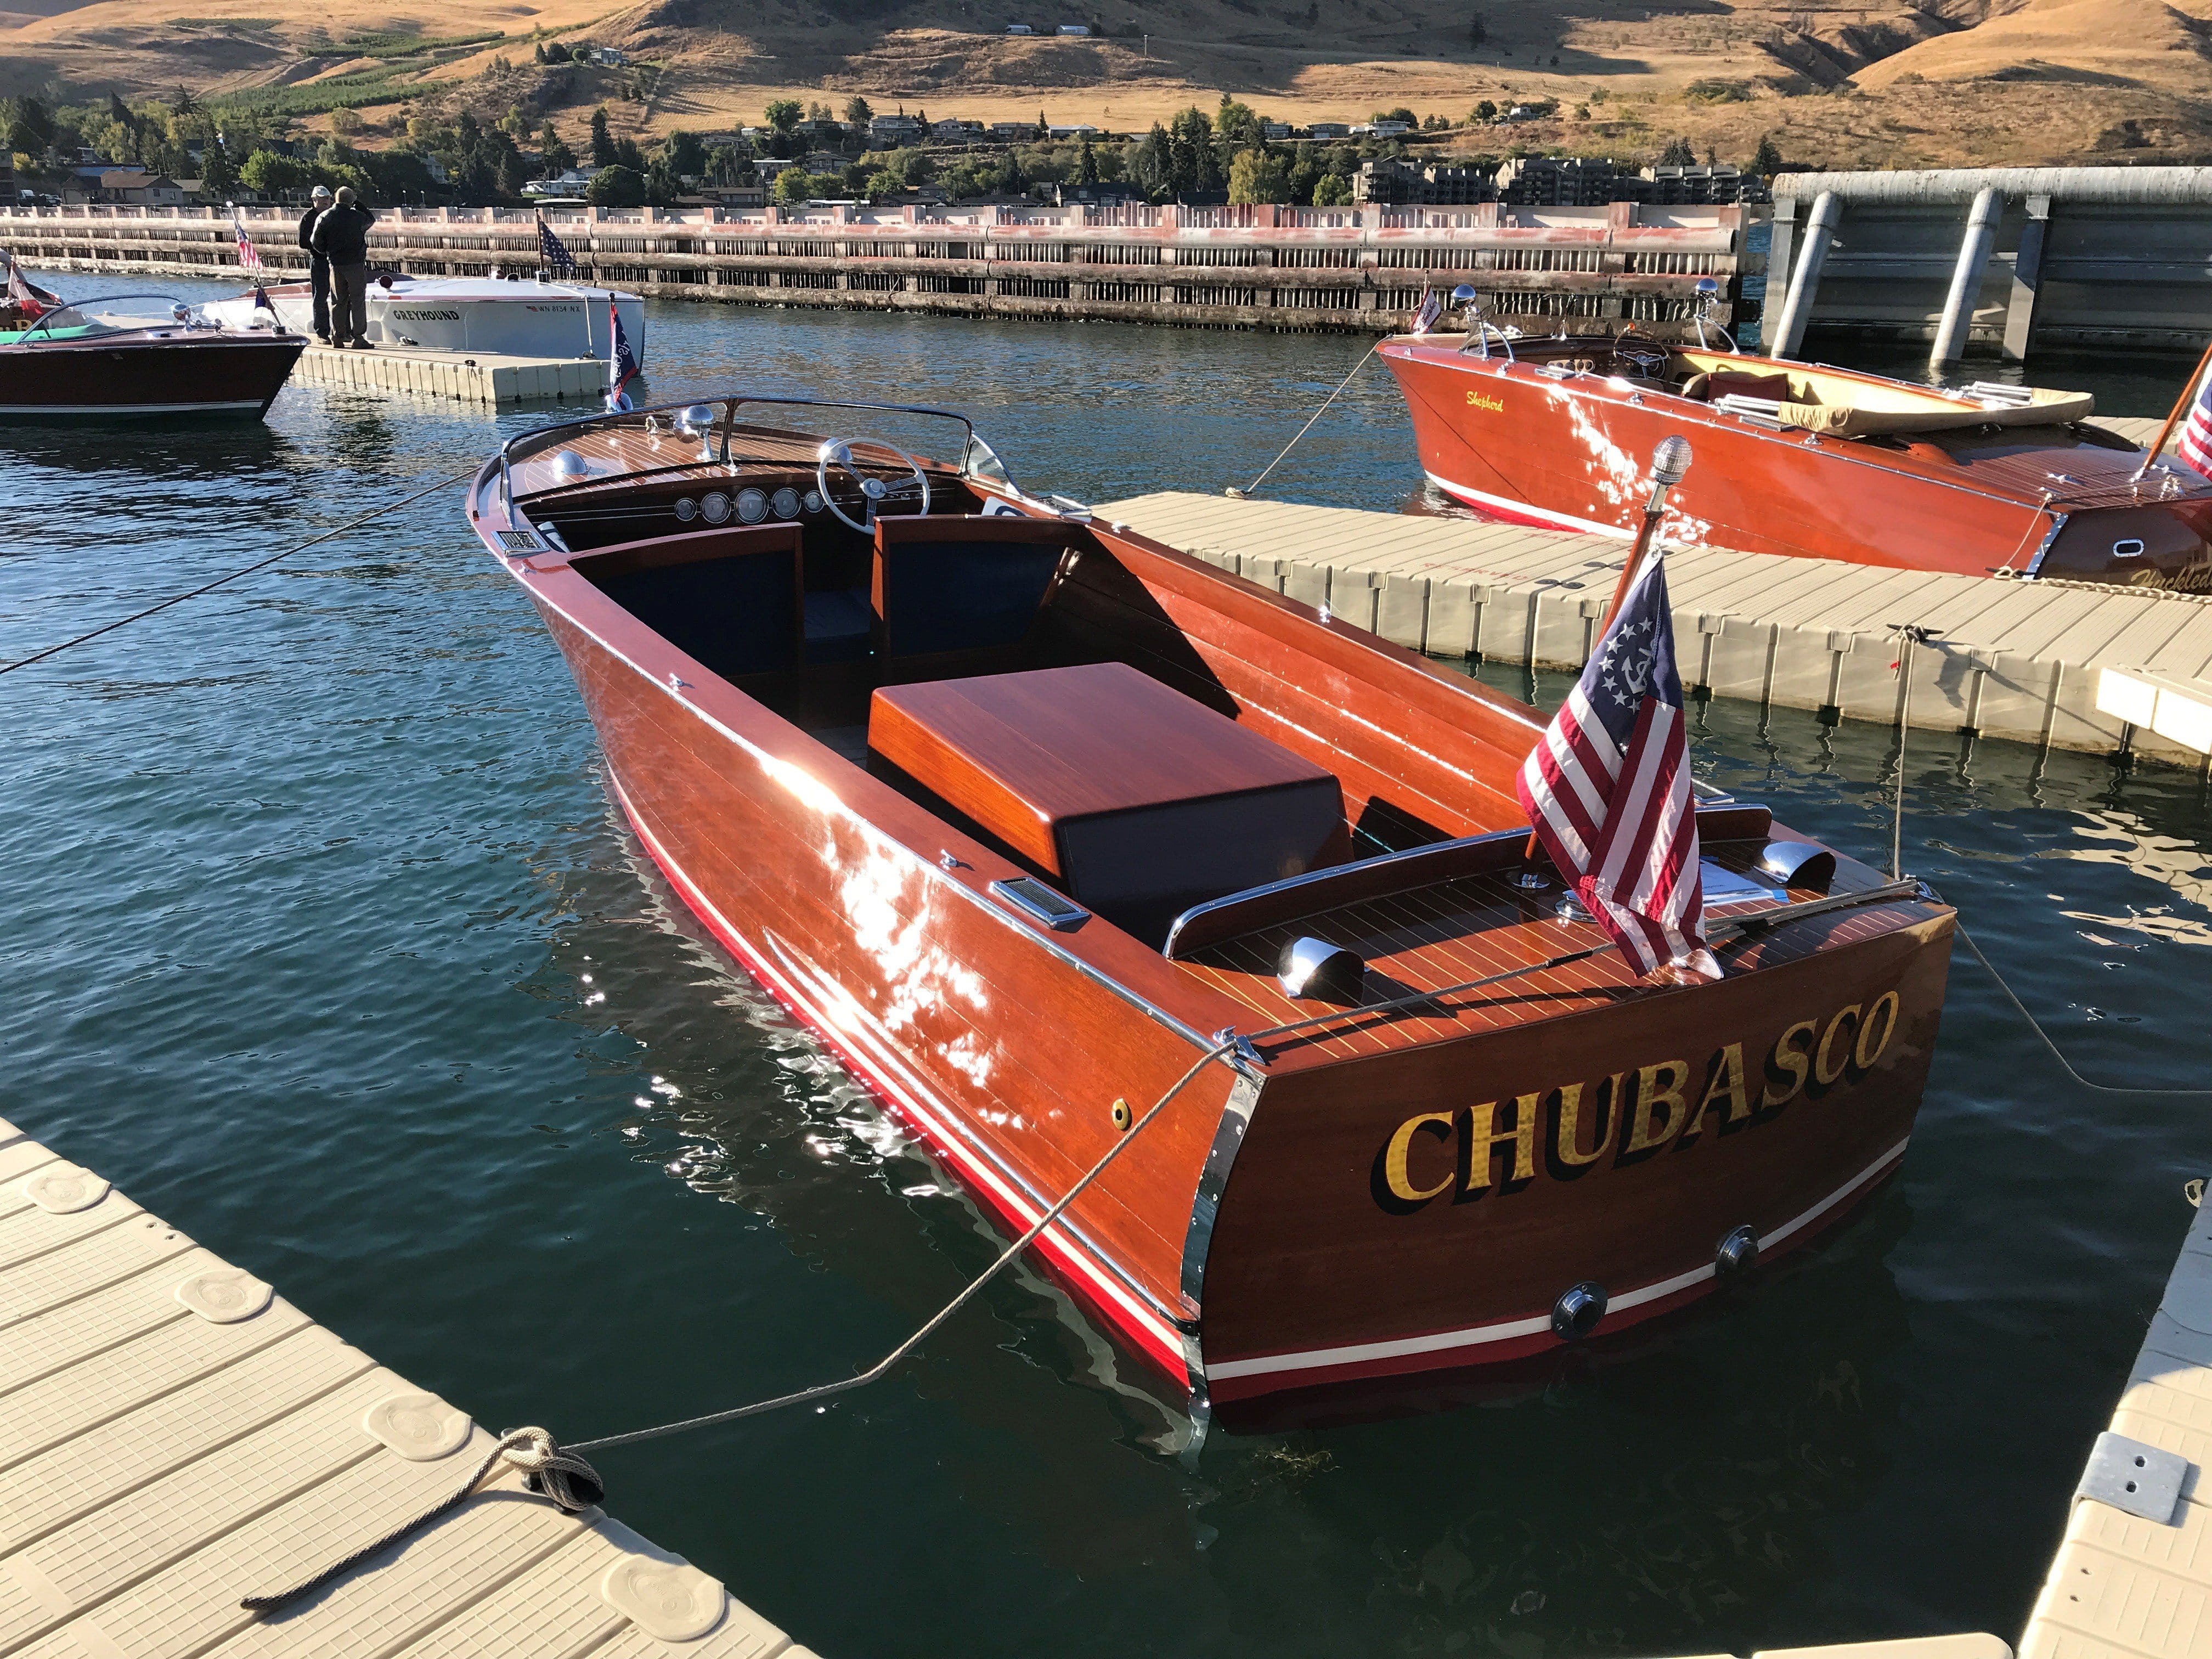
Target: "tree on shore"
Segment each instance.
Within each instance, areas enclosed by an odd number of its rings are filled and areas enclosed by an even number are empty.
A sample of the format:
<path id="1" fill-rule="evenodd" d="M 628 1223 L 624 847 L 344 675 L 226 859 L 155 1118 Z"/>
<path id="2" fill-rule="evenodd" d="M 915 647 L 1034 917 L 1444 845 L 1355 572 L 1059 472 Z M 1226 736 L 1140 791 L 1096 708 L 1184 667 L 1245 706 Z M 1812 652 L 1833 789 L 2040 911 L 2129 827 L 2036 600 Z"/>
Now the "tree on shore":
<path id="1" fill-rule="evenodd" d="M 615 165 L 618 158 L 614 141 L 611 136 L 605 106 L 602 105 L 596 107 L 591 118 L 589 140 L 591 158 L 593 167 L 604 167 Z"/>
<path id="2" fill-rule="evenodd" d="M 640 173 L 628 167 L 610 164 L 594 176 L 586 191 L 586 202 L 596 207 L 629 208 L 644 206 L 647 199 L 647 180 Z"/>

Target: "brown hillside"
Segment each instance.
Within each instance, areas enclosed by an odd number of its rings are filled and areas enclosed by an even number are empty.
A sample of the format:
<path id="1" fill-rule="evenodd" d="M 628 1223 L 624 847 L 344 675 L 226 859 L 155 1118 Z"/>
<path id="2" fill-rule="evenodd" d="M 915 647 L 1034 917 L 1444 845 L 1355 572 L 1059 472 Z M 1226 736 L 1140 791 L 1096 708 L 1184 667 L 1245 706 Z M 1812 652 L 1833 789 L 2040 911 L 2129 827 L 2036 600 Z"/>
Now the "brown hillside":
<path id="1" fill-rule="evenodd" d="M 1285 119 L 1358 119 L 1397 105 L 1464 122 L 1474 102 L 1559 100 L 1559 118 L 1455 134 L 1457 147 L 1499 154 L 1513 145 L 1646 157 L 1674 136 L 1739 161 L 1771 133 L 1789 160 L 1829 167 L 2212 160 L 2212 72 L 2204 19 L 2159 0 L 1898 0 L 1789 6 L 1721 0 L 1578 0 L 1571 9 L 1486 9 L 1489 38 L 1470 44 L 1466 0 L 934 0 L 817 5 L 811 0 L 653 0 L 617 11 L 593 0 L 461 0 L 399 15 L 349 0 L 283 17 L 264 0 L 107 0 L 33 17 L 53 0 L 15 0 L 1 19 L 0 91 L 29 90 L 58 77 L 81 92 L 218 91 L 326 77 L 374 64 L 349 62 L 341 42 L 362 31 L 455 36 L 501 29 L 508 38 L 414 76 L 434 106 L 499 113 L 518 100 L 549 112 L 566 132 L 608 100 L 618 130 L 643 135 L 753 123 L 773 97 L 842 102 L 859 92 L 877 106 L 990 119 L 1048 118 L 1128 131 L 1229 93 Z M 645 102 L 631 73 L 590 69 L 548 73 L 530 63 L 534 31 L 618 46 L 660 71 Z M 1007 37 L 1012 21 L 1090 23 L 1097 38 Z M 387 104 L 366 110 L 372 143 L 404 109 Z"/>

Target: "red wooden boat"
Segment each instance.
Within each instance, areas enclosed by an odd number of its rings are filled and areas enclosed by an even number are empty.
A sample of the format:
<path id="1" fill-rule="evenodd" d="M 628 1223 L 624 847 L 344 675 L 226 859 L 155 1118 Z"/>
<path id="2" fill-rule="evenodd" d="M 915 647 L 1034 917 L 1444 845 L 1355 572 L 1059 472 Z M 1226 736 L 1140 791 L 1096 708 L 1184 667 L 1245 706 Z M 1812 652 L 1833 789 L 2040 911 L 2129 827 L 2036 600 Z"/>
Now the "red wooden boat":
<path id="1" fill-rule="evenodd" d="M 1917 883 L 1884 878 L 1725 798 L 1700 806 L 1710 918 L 1726 977 L 1690 987 L 1644 985 L 1525 860 L 1529 835 L 1511 780 L 1541 728 L 1535 712 L 1389 644 L 1061 502 L 1024 495 L 960 416 L 863 405 L 811 405 L 813 422 L 842 429 L 936 418 L 962 447 L 957 465 L 916 459 L 884 442 L 797 431 L 773 398 L 599 417 L 518 437 L 479 471 L 467 497 L 473 528 L 536 604 L 573 670 L 604 746 L 611 789 L 648 852 L 708 928 L 938 1153 L 1003 1225 L 1034 1224 L 1193 1063 L 1227 1046 L 1041 1237 L 1045 1260 L 1099 1321 L 1197 1399 L 1250 1408 L 1327 1384 L 1481 1367 L 1635 1325 L 1697 1297 L 1754 1255 L 1793 1249 L 1849 1212 L 1898 1167 L 1917 1108 L 1944 993 L 1953 914 Z"/>
<path id="2" fill-rule="evenodd" d="M 20 327 L 0 332 L 0 418 L 14 420 L 208 414 L 264 416 L 307 345 L 302 336 L 210 325 L 185 304 L 167 296 L 140 295 L 108 297 L 50 308 Z"/>
<path id="3" fill-rule="evenodd" d="M 1665 434 L 1686 436 L 1698 458 L 1691 476 L 1672 493 L 1663 534 L 1679 543 L 1979 575 L 1998 573 L 2202 591 L 2212 588 L 2212 483 L 2177 465 L 2153 463 L 2137 446 L 2086 422 L 2094 405 L 2087 395 L 1986 385 L 1956 392 L 1852 371 L 1726 350 L 1669 346 L 1637 336 L 1515 338 L 1477 323 L 1468 333 L 1398 337 L 1380 347 L 1407 399 L 1426 475 L 1440 489 L 1490 515 L 1549 526 L 1630 537 L 1641 516 L 1641 460 Z"/>

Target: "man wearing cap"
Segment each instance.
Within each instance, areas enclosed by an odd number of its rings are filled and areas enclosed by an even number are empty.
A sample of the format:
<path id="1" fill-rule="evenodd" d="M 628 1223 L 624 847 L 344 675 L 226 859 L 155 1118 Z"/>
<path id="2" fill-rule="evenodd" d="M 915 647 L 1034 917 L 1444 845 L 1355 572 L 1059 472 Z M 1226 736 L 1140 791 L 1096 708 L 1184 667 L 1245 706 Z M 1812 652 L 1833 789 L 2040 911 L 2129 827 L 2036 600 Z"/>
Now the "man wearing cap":
<path id="1" fill-rule="evenodd" d="M 316 220 L 332 204 L 332 195 L 327 185 L 317 185 L 312 192 L 311 204 L 299 220 L 298 246 L 310 252 L 310 283 L 313 298 L 313 332 L 325 345 L 331 343 L 330 311 L 331 287 L 330 260 L 314 249 L 312 236 Z"/>
<path id="2" fill-rule="evenodd" d="M 331 323 L 337 346 L 370 349 L 367 337 L 368 236 L 375 216 L 357 204 L 351 186 L 340 186 L 334 204 L 318 217 L 311 233 L 311 249 L 329 260 L 333 284 Z"/>

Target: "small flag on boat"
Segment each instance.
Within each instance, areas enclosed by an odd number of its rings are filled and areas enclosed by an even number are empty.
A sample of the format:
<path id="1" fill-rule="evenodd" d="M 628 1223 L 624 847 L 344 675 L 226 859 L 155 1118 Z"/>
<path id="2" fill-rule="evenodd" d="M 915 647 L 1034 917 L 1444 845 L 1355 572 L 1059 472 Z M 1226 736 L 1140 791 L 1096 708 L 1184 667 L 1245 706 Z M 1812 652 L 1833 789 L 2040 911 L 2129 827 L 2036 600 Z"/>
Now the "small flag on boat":
<path id="1" fill-rule="evenodd" d="M 540 212 L 536 220 L 538 236 L 538 248 L 542 262 L 556 272 L 574 272 L 576 263 L 570 251 L 550 228 Z"/>
<path id="2" fill-rule="evenodd" d="M 1699 844 L 1687 763 L 1683 691 L 1674 658 L 1673 627 L 1662 556 L 1656 548 L 1645 558 L 1612 626 L 1521 770 L 1516 789 L 1541 846 L 1601 928 L 1614 940 L 1640 977 L 1669 963 L 1707 978 L 1721 978 L 1721 969 L 1705 946 Z"/>
<path id="3" fill-rule="evenodd" d="M 9 301 L 21 311 L 29 319 L 35 319 L 47 310 L 62 303 L 58 295 L 28 282 L 9 257 L 6 261 L 8 272 L 6 292 Z"/>
<path id="4" fill-rule="evenodd" d="M 2181 427 L 2176 442 L 2177 453 L 2186 465 L 2201 474 L 2212 478 L 2212 367 L 2209 367 L 2193 397 L 2188 415 Z"/>
<path id="5" fill-rule="evenodd" d="M 1412 319 L 1411 332 L 1419 335 L 1431 331 L 1441 316 L 1443 307 L 1443 296 L 1425 283 L 1422 297 Z"/>
<path id="6" fill-rule="evenodd" d="M 274 314 L 275 309 L 262 283 L 258 279 L 254 284 L 254 308 L 258 310 L 266 310 Z"/>
<path id="7" fill-rule="evenodd" d="M 264 263 L 243 224 L 239 208 L 234 204 L 229 205 L 233 218 L 234 238 L 240 266 L 248 269 L 261 269 Z"/>
<path id="8" fill-rule="evenodd" d="M 633 405 L 625 389 L 629 381 L 639 374 L 639 365 L 627 339 L 615 301 L 611 294 L 609 301 L 611 328 L 610 386 L 606 398 L 610 412 L 625 412 Z"/>

